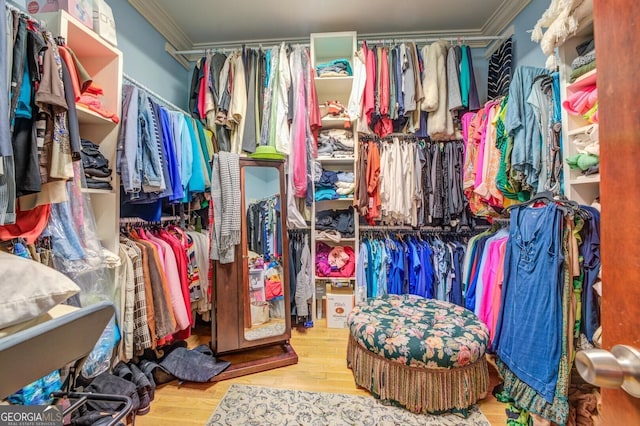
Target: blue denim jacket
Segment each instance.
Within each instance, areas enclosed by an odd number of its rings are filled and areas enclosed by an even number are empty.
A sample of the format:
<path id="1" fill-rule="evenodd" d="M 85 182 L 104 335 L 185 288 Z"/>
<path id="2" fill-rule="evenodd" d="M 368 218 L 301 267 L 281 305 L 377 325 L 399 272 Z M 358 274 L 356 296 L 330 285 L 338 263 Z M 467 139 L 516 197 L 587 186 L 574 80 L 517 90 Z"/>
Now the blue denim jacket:
<path id="1" fill-rule="evenodd" d="M 132 199 L 138 198 L 142 186 L 140 169 L 141 171 L 142 152 L 138 137 L 138 90 L 135 86 L 125 85 L 122 90 L 123 101 L 122 106 L 122 123 L 118 142 L 116 170 L 120 173 L 123 187 L 126 193 L 128 193 Z"/>
<path id="2" fill-rule="evenodd" d="M 139 91 L 138 98 L 138 135 L 141 146 L 142 156 L 142 167 L 140 171 L 142 178 L 142 187 L 145 192 L 160 192 L 166 190 L 166 184 L 164 179 L 158 140 L 156 136 L 158 132 L 155 126 L 156 124 L 153 118 L 153 112 L 147 94 L 143 91 Z"/>

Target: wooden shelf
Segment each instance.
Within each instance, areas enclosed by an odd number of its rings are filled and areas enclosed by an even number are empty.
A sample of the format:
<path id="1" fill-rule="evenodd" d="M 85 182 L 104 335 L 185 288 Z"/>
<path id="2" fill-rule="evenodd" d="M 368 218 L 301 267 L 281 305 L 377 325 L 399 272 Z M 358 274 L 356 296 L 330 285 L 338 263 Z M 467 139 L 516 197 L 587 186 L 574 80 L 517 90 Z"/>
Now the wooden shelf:
<path id="1" fill-rule="evenodd" d="M 330 280 L 341 281 L 355 281 L 356 279 L 356 277 L 329 277 L 317 276 L 316 274 L 315 279 L 315 280 L 332 281 Z"/>
<path id="2" fill-rule="evenodd" d="M 325 164 L 343 164 L 348 165 L 346 164 L 352 165 L 355 160 L 355 158 L 351 157 L 347 158 L 343 158 L 323 157 L 318 157 L 317 160 Z"/>
<path id="3" fill-rule="evenodd" d="M 600 175 L 598 174 L 593 174 L 595 175 L 584 176 L 580 176 L 575 178 L 569 179 L 569 183 L 573 185 L 590 184 L 599 184 L 600 182 Z"/>
<path id="4" fill-rule="evenodd" d="M 90 194 L 96 194 L 111 195 L 115 195 L 114 191 L 112 190 L 105 189 L 85 188 L 81 188 L 81 192 L 83 193 Z"/>
<path id="5" fill-rule="evenodd" d="M 94 124 L 116 126 L 117 124 L 113 122 L 110 118 L 107 118 L 89 109 L 85 106 L 81 104 L 76 104 L 76 108 L 78 115 L 78 122 L 81 124 Z"/>
<path id="6" fill-rule="evenodd" d="M 345 237 L 347 238 L 342 237 L 338 242 L 330 238 L 324 238 L 315 236 L 315 241 L 329 242 L 337 244 L 343 243 L 352 243 L 356 241 L 357 240 L 353 237 Z"/>
<path id="7" fill-rule="evenodd" d="M 319 77 L 315 78 L 315 83 L 318 97 L 318 101 L 322 103 L 326 101 L 340 101 L 343 105 L 347 106 L 353 82 L 353 76 L 345 76 L 343 77 Z"/>
<path id="8" fill-rule="evenodd" d="M 121 110 L 122 62 L 122 52 L 110 44 L 63 9 L 55 12 L 37 14 L 36 18 L 41 20 L 54 37 L 61 36 L 90 76 L 94 85 L 102 89 L 104 95 L 99 97 L 105 110 L 115 113 L 119 118 Z M 119 244 L 119 176 L 113 172 L 112 190 L 87 188 L 80 189 L 83 194 L 89 194 L 98 236 L 103 246 L 110 251 L 117 253 Z M 112 169 L 116 164 L 119 124 L 91 110 L 87 106 L 76 104 L 80 136 L 99 145 L 100 151 L 109 162 Z"/>
<path id="9" fill-rule="evenodd" d="M 315 200 L 316 203 L 321 203 L 321 202 L 325 203 L 334 202 L 353 202 L 355 198 L 351 197 L 347 197 L 345 198 L 340 198 L 328 200 Z"/>
<path id="10" fill-rule="evenodd" d="M 575 136 L 588 133 L 591 129 L 598 126 L 598 124 L 593 123 L 595 124 L 590 124 L 585 126 L 577 127 L 579 128 L 572 129 L 567 132 L 567 135 L 571 136 Z"/>
<path id="11" fill-rule="evenodd" d="M 322 118 L 322 128 L 341 128 L 349 130 L 353 127 L 352 126 L 346 127 L 345 126 L 346 123 L 350 123 L 351 119 L 348 117 L 334 117 L 329 115 Z"/>

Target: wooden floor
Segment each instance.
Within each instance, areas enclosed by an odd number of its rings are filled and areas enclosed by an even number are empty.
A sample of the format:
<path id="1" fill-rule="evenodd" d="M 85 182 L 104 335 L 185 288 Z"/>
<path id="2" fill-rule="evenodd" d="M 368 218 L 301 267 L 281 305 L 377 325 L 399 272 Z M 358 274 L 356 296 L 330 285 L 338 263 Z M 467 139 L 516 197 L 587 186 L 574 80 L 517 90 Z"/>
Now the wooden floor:
<path id="1" fill-rule="evenodd" d="M 187 383 L 180 385 L 175 381 L 161 386 L 157 389 L 150 413 L 144 416 L 137 416 L 135 423 L 139 426 L 147 426 L 204 425 L 231 384 L 235 383 L 301 390 L 352 394 L 368 396 L 367 392 L 356 387 L 351 371 L 346 365 L 347 329 L 327 329 L 324 320 L 319 320 L 313 328 L 292 331 L 291 344 L 299 356 L 298 364 L 216 383 L 199 384 Z M 493 425 L 506 425 L 504 405 L 496 401 L 491 394 L 494 385 L 498 383 L 499 379 L 494 367 L 490 365 L 491 384 L 488 397 L 479 403 L 482 411 Z M 209 342 L 209 327 L 201 327 L 196 330 L 197 334 L 188 339 L 190 347 Z"/>

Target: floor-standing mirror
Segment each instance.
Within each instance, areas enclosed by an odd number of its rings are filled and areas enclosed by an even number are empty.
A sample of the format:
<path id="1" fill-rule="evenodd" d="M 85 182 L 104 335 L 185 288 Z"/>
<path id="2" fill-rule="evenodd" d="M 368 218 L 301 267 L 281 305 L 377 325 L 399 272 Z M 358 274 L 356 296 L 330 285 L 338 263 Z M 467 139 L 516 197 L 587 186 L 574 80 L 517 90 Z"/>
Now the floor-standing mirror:
<path id="1" fill-rule="evenodd" d="M 240 158 L 241 209 L 241 241 L 236 250 L 235 262 L 226 264 L 215 262 L 214 271 L 212 330 L 212 348 L 218 357 L 232 361 L 232 365 L 214 379 L 221 380 L 296 363 L 297 355 L 289 343 L 291 332 L 289 275 L 287 249 L 285 180 L 283 162 L 278 160 L 257 160 Z"/>

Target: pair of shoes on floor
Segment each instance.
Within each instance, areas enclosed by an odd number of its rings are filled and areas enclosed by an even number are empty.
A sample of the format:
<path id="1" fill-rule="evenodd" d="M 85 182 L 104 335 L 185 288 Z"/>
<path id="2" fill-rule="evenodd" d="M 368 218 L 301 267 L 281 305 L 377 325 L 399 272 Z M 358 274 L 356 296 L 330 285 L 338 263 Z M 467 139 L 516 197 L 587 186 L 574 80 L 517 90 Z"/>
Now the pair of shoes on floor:
<path id="1" fill-rule="evenodd" d="M 136 364 L 132 363 L 127 364 L 123 362 L 119 362 L 113 369 L 113 374 L 121 378 L 133 383 L 136 387 L 140 402 L 138 410 L 136 412 L 137 415 L 144 415 L 150 413 L 151 403 L 154 400 L 156 384 L 152 377 L 148 377 Z"/>

